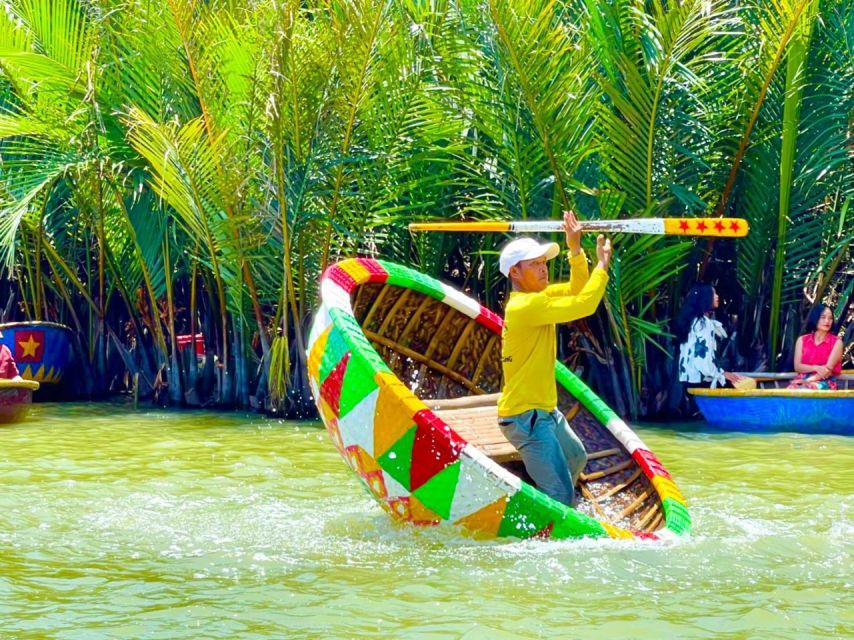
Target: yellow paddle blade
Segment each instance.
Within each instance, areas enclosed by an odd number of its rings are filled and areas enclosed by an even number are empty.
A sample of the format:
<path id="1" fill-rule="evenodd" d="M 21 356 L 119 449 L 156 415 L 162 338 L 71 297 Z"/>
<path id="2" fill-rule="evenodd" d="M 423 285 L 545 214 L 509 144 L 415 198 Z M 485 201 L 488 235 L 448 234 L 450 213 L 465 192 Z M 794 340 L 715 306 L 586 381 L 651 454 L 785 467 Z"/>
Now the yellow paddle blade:
<path id="1" fill-rule="evenodd" d="M 749 231 L 748 221 L 740 218 L 642 218 L 638 219 L 590 220 L 580 221 L 582 228 L 590 232 L 647 234 L 658 235 L 675 235 L 701 237 L 737 238 L 746 236 Z M 409 224 L 410 231 L 477 232 L 547 233 L 563 231 L 563 220 L 526 220 L 520 221 L 502 222 L 498 221 L 452 222 L 447 221 L 414 223 Z"/>

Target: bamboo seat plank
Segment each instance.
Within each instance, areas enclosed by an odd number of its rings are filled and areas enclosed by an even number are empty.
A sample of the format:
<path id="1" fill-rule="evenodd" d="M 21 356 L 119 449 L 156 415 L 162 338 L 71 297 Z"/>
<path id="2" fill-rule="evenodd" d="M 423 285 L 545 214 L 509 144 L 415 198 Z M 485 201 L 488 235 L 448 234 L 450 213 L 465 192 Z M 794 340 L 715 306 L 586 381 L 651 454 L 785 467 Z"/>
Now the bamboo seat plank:
<path id="1" fill-rule="evenodd" d="M 653 491 L 651 488 L 648 488 L 642 493 L 630 504 L 621 512 L 621 517 L 625 517 L 629 515 L 638 509 L 649 496 L 652 495 Z"/>
<path id="2" fill-rule="evenodd" d="M 609 448 L 611 449 L 606 449 L 588 453 L 588 461 L 621 453 L 621 449 L 617 448 Z"/>
<path id="3" fill-rule="evenodd" d="M 433 412 L 446 423 L 461 437 L 474 446 L 480 449 L 496 462 L 505 462 L 521 460 L 521 456 L 516 448 L 505 438 L 498 425 L 497 405 L 491 404 L 485 406 L 438 410 Z"/>
<path id="4" fill-rule="evenodd" d="M 628 459 L 624 461 L 606 469 L 588 474 L 581 474 L 581 479 L 585 481 L 592 481 L 620 471 L 626 469 L 635 464 L 634 459 Z"/>
<path id="5" fill-rule="evenodd" d="M 647 527 L 647 531 L 653 532 L 657 530 L 661 525 L 663 521 L 664 516 L 663 512 L 659 510 L 656 516 L 652 521 Z"/>
<path id="6" fill-rule="evenodd" d="M 643 529 L 654 517 L 658 512 L 660 507 L 658 502 L 654 502 L 650 509 L 644 515 L 638 523 L 638 528 Z"/>
<path id="7" fill-rule="evenodd" d="M 474 396 L 465 396 L 457 398 L 445 399 L 428 399 L 423 401 L 431 410 L 444 410 L 481 407 L 495 405 L 498 401 L 500 397 L 500 393 L 486 394 Z"/>
<path id="8" fill-rule="evenodd" d="M 595 513 L 604 521 L 611 522 L 612 519 L 607 515 L 595 496 L 590 491 L 584 484 L 580 484 L 579 487 L 583 497 L 590 501 Z"/>
<path id="9" fill-rule="evenodd" d="M 627 480 L 613 487 L 606 492 L 602 497 L 603 499 L 608 498 L 618 493 L 626 488 L 638 479 L 641 476 L 642 470 L 639 466 L 635 471 Z"/>

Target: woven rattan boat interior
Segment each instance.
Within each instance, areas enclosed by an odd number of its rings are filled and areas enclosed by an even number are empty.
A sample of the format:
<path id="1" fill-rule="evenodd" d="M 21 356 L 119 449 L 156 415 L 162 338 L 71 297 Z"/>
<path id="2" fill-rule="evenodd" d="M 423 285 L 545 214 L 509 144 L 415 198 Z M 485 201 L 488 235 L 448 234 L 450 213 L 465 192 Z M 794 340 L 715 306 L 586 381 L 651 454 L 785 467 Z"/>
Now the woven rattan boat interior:
<path id="1" fill-rule="evenodd" d="M 530 483 L 518 455 L 498 429 L 495 401 L 502 384 L 500 335 L 441 301 L 412 289 L 386 284 L 371 283 L 358 286 L 353 293 L 353 311 L 367 338 L 401 381 L 467 441 L 477 446 L 498 463 Z M 655 531 L 663 525 L 663 515 L 659 496 L 638 464 L 604 425 L 558 384 L 559 405 L 588 452 L 589 460 L 580 480 L 578 510 L 623 528 L 639 531 Z M 460 400 L 483 395 L 482 399 Z"/>

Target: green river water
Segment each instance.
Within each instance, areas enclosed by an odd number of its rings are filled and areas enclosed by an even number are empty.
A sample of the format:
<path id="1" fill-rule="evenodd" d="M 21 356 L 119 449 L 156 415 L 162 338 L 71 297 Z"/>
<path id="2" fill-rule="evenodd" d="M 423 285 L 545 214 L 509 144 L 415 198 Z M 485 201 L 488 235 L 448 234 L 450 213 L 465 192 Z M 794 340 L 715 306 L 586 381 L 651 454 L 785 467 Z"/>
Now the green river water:
<path id="1" fill-rule="evenodd" d="M 831 436 L 725 434 L 695 426 L 638 426 L 638 434 L 668 467 L 688 500 L 696 529 L 691 537 L 669 544 L 592 540 L 552 542 L 483 543 L 458 538 L 443 530 L 414 530 L 393 525 L 349 471 L 318 424 L 278 422 L 251 415 L 192 412 L 138 411 L 110 404 L 35 405 L 26 423 L 0 428 L 0 638 L 576 638 L 841 638 L 854 636 L 854 438 Z"/>

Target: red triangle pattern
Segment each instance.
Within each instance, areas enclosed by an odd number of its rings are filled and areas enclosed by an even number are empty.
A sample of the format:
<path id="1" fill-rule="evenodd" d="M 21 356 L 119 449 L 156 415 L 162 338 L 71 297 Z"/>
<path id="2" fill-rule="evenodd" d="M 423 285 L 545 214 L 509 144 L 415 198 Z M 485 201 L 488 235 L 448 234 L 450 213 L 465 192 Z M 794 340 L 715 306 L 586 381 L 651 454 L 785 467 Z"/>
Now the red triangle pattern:
<path id="1" fill-rule="evenodd" d="M 444 468 L 458 460 L 461 452 L 467 444 L 450 427 L 428 409 L 424 409 L 415 414 L 414 421 L 417 426 L 413 448 L 410 470 L 410 490 L 415 491 Z"/>
<path id="2" fill-rule="evenodd" d="M 325 400 L 336 416 L 339 416 L 339 404 L 343 379 L 351 353 L 347 352 L 338 364 L 332 370 L 321 385 L 320 390 L 321 397 Z"/>

